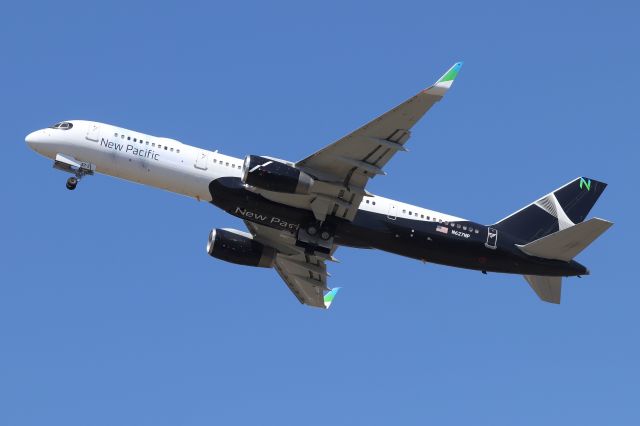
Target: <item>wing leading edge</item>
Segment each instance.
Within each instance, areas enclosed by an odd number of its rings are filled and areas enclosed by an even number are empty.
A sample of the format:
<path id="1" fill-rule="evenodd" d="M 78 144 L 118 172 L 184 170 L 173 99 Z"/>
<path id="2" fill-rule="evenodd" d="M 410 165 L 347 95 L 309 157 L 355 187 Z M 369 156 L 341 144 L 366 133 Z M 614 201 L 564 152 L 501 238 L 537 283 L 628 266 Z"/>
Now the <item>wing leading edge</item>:
<path id="1" fill-rule="evenodd" d="M 404 146 L 411 134 L 411 129 L 436 102 L 440 101 L 452 85 L 462 66 L 462 62 L 457 62 L 446 73 L 431 86 L 351 133 L 299 162 L 295 165 L 324 181 L 340 184 L 344 188 L 334 200 L 322 200 L 317 209 L 323 211 L 318 213 L 314 211 L 319 218 L 329 214 L 352 220 L 365 193 L 364 189 L 369 180 L 377 175 L 385 175 L 383 168 L 398 151 L 406 151 Z"/>

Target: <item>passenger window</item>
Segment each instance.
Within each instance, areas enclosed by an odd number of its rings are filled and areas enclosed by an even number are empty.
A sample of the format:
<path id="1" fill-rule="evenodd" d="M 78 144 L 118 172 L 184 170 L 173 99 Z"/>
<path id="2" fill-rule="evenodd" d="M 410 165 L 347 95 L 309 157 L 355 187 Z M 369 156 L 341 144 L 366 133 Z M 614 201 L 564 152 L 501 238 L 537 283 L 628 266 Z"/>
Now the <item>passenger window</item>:
<path id="1" fill-rule="evenodd" d="M 146 145 L 149 145 L 149 141 L 146 141 Z"/>
<path id="2" fill-rule="evenodd" d="M 371 203 L 374 205 L 377 203 L 374 201 Z"/>
<path id="3" fill-rule="evenodd" d="M 155 143 L 152 143 L 152 147 L 155 147 Z"/>
<path id="4" fill-rule="evenodd" d="M 180 153 L 180 150 L 178 148 L 177 153 Z"/>
<path id="5" fill-rule="evenodd" d="M 125 137 L 125 135 L 121 135 L 121 138 L 124 139 Z"/>
<path id="6" fill-rule="evenodd" d="M 164 146 L 164 150 L 167 150 L 168 149 L 167 146 Z"/>
<path id="7" fill-rule="evenodd" d="M 228 168 L 229 164 L 227 161 L 225 164 Z"/>
<path id="8" fill-rule="evenodd" d="M 170 151 L 173 152 L 174 150 L 173 146 L 171 149 L 170 147 Z"/>
<path id="9" fill-rule="evenodd" d="M 466 228 L 468 227 L 464 226 L 461 228 L 466 231 L 468 229 Z"/>
<path id="10" fill-rule="evenodd" d="M 132 137 L 127 137 L 127 141 L 128 139 L 130 142 L 131 138 Z"/>
<path id="11" fill-rule="evenodd" d="M 137 139 L 135 138 L 132 140 L 135 142 L 137 142 Z"/>
<path id="12" fill-rule="evenodd" d="M 114 133 L 114 136 L 117 137 L 118 137 L 118 133 Z"/>

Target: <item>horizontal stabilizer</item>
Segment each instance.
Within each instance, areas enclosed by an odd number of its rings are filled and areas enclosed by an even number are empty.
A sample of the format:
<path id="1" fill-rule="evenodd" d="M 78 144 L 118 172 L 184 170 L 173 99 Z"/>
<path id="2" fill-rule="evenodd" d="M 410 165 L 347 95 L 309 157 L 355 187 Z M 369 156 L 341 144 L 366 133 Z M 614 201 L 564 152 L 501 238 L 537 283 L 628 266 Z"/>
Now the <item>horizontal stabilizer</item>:
<path id="1" fill-rule="evenodd" d="M 559 304 L 561 297 L 561 291 L 562 277 L 544 276 L 524 275 L 525 279 L 540 298 L 541 300 L 552 303 Z"/>
<path id="2" fill-rule="evenodd" d="M 520 250 L 529 255 L 547 259 L 554 259 L 566 261 L 570 261 L 610 227 L 614 224 L 613 223 L 599 218 L 593 218 L 523 245 L 516 245 Z"/>

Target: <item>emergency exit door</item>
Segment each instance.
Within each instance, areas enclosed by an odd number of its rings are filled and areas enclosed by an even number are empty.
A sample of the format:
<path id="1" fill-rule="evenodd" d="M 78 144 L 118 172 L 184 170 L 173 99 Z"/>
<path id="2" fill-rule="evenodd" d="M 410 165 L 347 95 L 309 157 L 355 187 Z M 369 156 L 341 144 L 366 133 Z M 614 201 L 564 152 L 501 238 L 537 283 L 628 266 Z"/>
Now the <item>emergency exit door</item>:
<path id="1" fill-rule="evenodd" d="M 208 156 L 207 152 L 199 152 L 197 155 L 195 165 L 194 163 L 195 168 L 197 168 L 203 170 L 207 170 L 208 166 L 207 165 Z"/>

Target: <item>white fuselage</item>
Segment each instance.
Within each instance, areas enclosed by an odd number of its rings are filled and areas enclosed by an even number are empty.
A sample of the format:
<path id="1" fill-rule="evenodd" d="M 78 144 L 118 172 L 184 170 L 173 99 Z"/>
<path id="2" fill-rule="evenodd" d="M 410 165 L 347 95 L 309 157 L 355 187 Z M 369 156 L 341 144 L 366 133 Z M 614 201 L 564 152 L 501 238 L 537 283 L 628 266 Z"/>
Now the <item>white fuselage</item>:
<path id="1" fill-rule="evenodd" d="M 72 123 L 73 127 L 67 130 L 48 128 L 33 132 L 26 137 L 26 141 L 31 148 L 42 155 L 55 160 L 57 154 L 69 155 L 79 161 L 94 164 L 96 172 L 120 178 L 210 202 L 212 198 L 208 186 L 213 180 L 227 176 L 242 177 L 243 159 L 238 158 L 184 144 L 174 139 L 153 136 L 111 125 L 92 121 L 73 120 L 66 123 Z M 395 217 L 406 217 L 414 220 L 435 221 L 455 221 L 463 219 L 416 206 L 373 195 L 362 201 L 359 209 L 375 212 Z"/>

